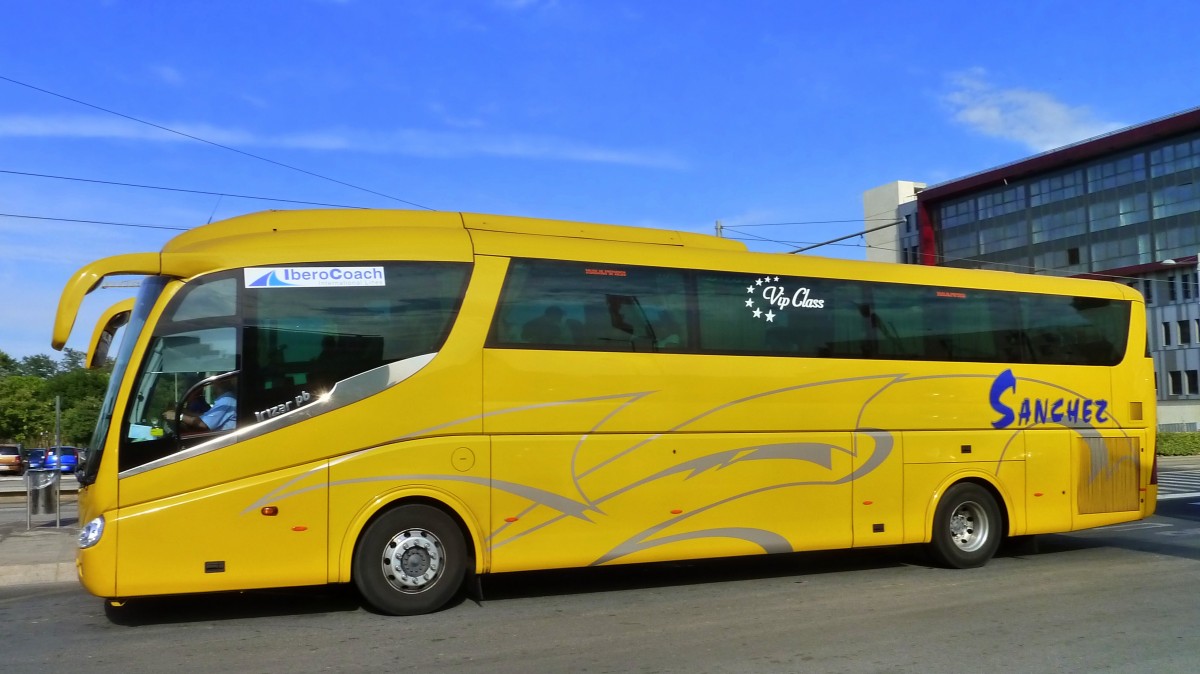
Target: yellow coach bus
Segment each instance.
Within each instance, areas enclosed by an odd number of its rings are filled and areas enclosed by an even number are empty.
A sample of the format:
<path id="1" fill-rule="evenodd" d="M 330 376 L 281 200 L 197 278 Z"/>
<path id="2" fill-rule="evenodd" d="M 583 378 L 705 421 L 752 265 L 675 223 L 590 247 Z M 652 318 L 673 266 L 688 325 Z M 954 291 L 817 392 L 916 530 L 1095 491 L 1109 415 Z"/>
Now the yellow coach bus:
<path id="1" fill-rule="evenodd" d="M 52 343 L 63 347 L 85 295 L 109 274 L 146 275 L 135 303 L 115 306 L 97 324 L 88 362 L 103 362 L 115 328 L 127 324 L 81 482 L 79 576 L 90 593 L 116 601 L 138 596 L 353 582 L 374 609 L 393 615 L 438 610 L 475 574 L 921 543 L 946 567 L 986 564 L 1004 537 L 1068 531 L 1148 517 L 1155 510 L 1155 395 L 1142 296 L 1124 285 L 1105 282 L 747 252 L 740 243 L 697 234 L 464 213 L 328 210 L 259 213 L 195 228 L 174 238 L 159 252 L 115 256 L 85 266 L 65 286 Z"/>

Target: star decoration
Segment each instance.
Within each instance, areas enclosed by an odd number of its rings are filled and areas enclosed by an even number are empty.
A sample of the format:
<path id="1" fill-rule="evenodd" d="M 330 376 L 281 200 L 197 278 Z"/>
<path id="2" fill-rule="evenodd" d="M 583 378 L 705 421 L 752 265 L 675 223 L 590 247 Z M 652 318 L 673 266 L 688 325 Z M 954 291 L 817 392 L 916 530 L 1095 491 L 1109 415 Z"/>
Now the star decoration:
<path id="1" fill-rule="evenodd" d="M 767 322 L 773 322 L 775 315 L 772 311 L 768 311 L 765 315 Z"/>
<path id="2" fill-rule="evenodd" d="M 753 315 L 756 319 L 757 318 L 761 317 L 762 313 L 762 309 L 757 308 L 753 311 Z"/>
<path id="3" fill-rule="evenodd" d="M 756 285 L 761 286 L 763 282 L 764 279 L 760 278 L 756 280 Z"/>
<path id="4" fill-rule="evenodd" d="M 747 293 L 753 293 L 754 291 L 754 286 L 751 286 L 747 287 Z"/>
<path id="5" fill-rule="evenodd" d="M 747 307 L 753 307 L 754 305 L 754 300 L 752 299 L 747 299 L 745 303 L 746 308 Z"/>

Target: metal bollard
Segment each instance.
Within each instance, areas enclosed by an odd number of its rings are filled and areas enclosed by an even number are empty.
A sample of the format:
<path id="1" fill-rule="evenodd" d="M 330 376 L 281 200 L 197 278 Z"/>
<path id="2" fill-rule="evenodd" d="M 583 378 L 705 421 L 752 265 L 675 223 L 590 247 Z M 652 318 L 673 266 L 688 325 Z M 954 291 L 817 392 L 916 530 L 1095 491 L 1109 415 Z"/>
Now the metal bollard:
<path id="1" fill-rule="evenodd" d="M 32 528 L 32 515 L 41 514 L 56 515 L 56 526 L 59 521 L 58 515 L 59 497 L 59 485 L 61 477 L 59 471 L 51 469 L 31 469 L 26 472 L 27 506 L 27 528 Z"/>
<path id="2" fill-rule="evenodd" d="M 57 479 L 52 480 L 41 489 L 45 515 L 57 514 L 57 504 L 56 493 Z M 56 474 L 54 477 L 57 478 Z"/>

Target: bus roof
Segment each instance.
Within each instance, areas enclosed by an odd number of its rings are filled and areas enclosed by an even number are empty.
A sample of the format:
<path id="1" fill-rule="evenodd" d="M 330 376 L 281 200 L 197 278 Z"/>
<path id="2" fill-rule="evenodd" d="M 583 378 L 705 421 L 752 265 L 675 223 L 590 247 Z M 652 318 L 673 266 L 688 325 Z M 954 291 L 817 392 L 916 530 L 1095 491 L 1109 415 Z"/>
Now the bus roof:
<path id="1" fill-rule="evenodd" d="M 618 225 L 611 225 L 496 215 L 435 211 L 357 209 L 315 209 L 311 210 L 267 211 L 240 216 L 194 228 L 171 239 L 163 248 L 163 253 L 184 252 L 210 248 L 225 240 L 234 245 L 240 244 L 242 237 L 283 233 L 326 232 L 335 237 L 342 236 L 346 230 L 398 229 L 451 230 L 475 230 L 522 234 L 739 251 L 746 251 L 746 246 L 740 242 L 704 234 Z"/>

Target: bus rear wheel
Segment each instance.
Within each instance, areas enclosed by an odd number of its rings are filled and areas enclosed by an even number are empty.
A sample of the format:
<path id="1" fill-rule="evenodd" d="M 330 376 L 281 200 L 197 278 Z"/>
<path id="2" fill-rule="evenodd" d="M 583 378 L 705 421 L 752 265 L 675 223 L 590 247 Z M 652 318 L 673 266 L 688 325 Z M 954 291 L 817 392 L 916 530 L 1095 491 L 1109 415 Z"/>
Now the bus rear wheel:
<path id="1" fill-rule="evenodd" d="M 941 564 L 950 568 L 972 568 L 982 566 L 992 558 L 998 548 L 1002 536 L 1000 511 L 995 499 L 989 491 L 977 484 L 966 482 L 955 485 L 948 489 L 941 499 L 935 513 L 931 542 L 929 548 L 934 558 Z"/>
<path id="2" fill-rule="evenodd" d="M 413 615 L 431 612 L 440 608 L 453 598 L 462 585 L 465 574 L 467 558 L 465 541 L 461 530 L 455 521 L 443 511 L 429 505 L 403 505 L 385 512 L 370 524 L 361 537 L 354 556 L 352 573 L 356 585 L 368 604 L 380 612 L 391 615 Z"/>

